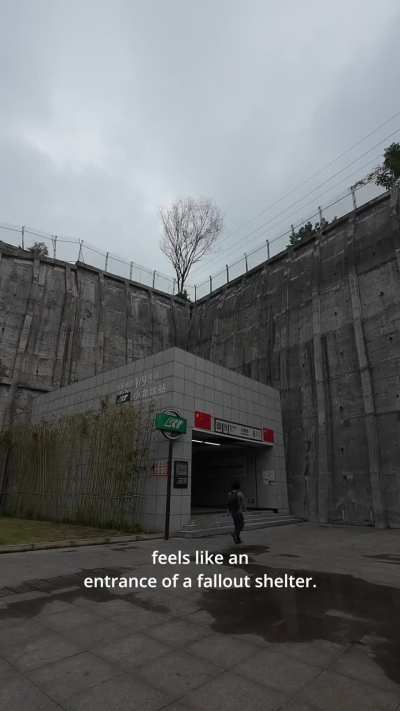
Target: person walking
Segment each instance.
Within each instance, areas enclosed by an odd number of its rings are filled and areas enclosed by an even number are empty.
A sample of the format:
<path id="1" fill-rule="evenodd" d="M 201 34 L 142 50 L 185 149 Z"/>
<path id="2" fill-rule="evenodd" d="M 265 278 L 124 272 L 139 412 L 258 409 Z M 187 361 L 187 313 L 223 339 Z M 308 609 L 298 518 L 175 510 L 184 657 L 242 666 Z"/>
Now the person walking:
<path id="1" fill-rule="evenodd" d="M 228 495 L 228 509 L 232 517 L 234 528 L 232 535 L 234 542 L 238 544 L 242 542 L 240 536 L 241 532 L 244 527 L 244 512 L 246 508 L 244 495 L 240 488 L 240 481 L 235 481 L 232 486 L 232 488 Z"/>

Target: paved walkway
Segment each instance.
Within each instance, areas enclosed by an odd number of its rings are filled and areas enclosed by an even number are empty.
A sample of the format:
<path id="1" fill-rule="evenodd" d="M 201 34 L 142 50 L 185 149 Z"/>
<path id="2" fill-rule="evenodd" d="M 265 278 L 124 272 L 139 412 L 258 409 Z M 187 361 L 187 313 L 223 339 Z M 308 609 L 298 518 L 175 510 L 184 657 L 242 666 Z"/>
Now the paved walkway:
<path id="1" fill-rule="evenodd" d="M 71 711 L 225 711 L 334 711 L 400 711 L 400 531 L 321 527 L 304 524 L 249 532 L 243 545 L 235 548 L 227 536 L 194 540 L 151 541 L 1 555 L 0 564 L 0 711 L 52 711 L 63 709 Z M 179 572 L 182 578 L 217 573 L 238 578 L 283 577 L 285 573 L 313 578 L 310 589 L 200 589 L 86 590 L 82 582 L 88 576 L 166 577 Z M 224 554 L 224 565 L 151 565 L 151 551 L 193 554 L 196 548 Z M 249 557 L 238 565 L 227 566 L 228 555 L 241 552 Z"/>

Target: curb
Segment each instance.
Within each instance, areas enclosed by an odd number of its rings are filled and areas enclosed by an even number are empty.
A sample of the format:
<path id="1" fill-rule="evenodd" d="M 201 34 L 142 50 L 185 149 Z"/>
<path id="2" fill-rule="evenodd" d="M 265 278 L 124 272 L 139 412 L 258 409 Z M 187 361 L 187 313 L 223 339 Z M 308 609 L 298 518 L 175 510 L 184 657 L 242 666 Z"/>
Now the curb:
<path id="1" fill-rule="evenodd" d="M 95 537 L 92 539 L 81 539 L 65 540 L 50 542 L 26 544 L 6 545 L 0 545 L 0 555 L 8 553 L 25 552 L 44 550 L 88 546 L 118 543 L 124 543 L 136 541 L 142 541 L 163 538 L 162 534 L 137 534 L 129 536 L 101 537 Z"/>

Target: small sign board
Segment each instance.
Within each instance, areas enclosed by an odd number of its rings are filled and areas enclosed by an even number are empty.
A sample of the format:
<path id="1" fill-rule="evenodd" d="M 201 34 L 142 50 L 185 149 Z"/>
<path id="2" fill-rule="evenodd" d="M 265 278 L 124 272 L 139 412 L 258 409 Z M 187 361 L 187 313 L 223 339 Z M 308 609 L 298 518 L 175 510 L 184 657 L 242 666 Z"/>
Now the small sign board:
<path id="1" fill-rule="evenodd" d="M 268 444 L 272 445 L 274 442 L 274 431 L 266 428 L 260 428 L 221 419 L 222 418 L 214 418 L 214 429 L 215 433 L 237 439 L 258 442 L 262 444 Z"/>
<path id="2" fill-rule="evenodd" d="M 188 488 L 188 462 L 181 460 L 176 460 L 174 463 L 174 488 Z"/>
<path id="3" fill-rule="evenodd" d="M 122 404 L 127 402 L 131 400 L 131 391 L 124 391 L 116 395 L 116 404 Z"/>
<path id="4" fill-rule="evenodd" d="M 187 420 L 184 418 L 176 414 L 170 413 L 164 411 L 157 414 L 155 418 L 155 428 L 161 431 L 166 432 L 178 434 L 185 434 L 187 430 Z"/>
<path id="5" fill-rule="evenodd" d="M 261 442 L 263 441 L 262 433 L 261 429 L 216 418 L 215 417 L 214 426 L 214 431 L 219 434 L 227 435 L 235 438 L 244 439 Z"/>
<path id="6" fill-rule="evenodd" d="M 275 471 L 273 470 L 263 470 L 262 474 L 263 480 L 264 485 L 268 485 L 274 482 L 275 482 Z"/>
<path id="7" fill-rule="evenodd" d="M 163 460 L 158 460 L 153 463 L 152 468 L 152 476 L 155 477 L 167 477 L 168 475 L 168 465 L 167 461 Z"/>

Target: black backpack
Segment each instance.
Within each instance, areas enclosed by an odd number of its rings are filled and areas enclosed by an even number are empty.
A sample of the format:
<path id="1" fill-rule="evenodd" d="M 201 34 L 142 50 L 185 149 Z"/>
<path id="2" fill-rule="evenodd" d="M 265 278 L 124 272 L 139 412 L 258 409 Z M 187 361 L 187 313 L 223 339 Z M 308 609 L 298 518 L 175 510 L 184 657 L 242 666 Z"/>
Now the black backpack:
<path id="1" fill-rule="evenodd" d="M 228 499 L 228 510 L 232 513 L 237 513 L 239 510 L 240 506 L 238 492 L 237 490 L 233 490 L 229 492 Z"/>

